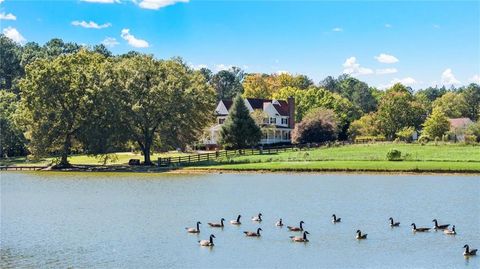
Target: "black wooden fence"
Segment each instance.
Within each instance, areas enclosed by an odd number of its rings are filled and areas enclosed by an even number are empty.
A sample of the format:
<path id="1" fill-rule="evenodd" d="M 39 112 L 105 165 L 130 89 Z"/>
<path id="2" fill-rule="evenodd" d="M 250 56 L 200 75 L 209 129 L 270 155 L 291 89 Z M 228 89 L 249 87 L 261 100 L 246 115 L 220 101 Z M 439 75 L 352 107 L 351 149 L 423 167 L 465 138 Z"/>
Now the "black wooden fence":
<path id="1" fill-rule="evenodd" d="M 168 166 L 183 165 L 181 166 L 191 165 L 196 163 L 214 161 L 222 157 L 226 158 L 231 157 L 242 155 L 242 156 L 255 155 L 271 154 L 290 151 L 299 150 L 305 150 L 307 149 L 322 146 L 320 145 L 312 145 L 291 145 L 274 147 L 264 148 L 266 147 L 260 148 L 243 149 L 235 150 L 224 150 L 207 153 L 194 154 L 175 157 L 158 158 L 157 164 L 160 166 Z"/>

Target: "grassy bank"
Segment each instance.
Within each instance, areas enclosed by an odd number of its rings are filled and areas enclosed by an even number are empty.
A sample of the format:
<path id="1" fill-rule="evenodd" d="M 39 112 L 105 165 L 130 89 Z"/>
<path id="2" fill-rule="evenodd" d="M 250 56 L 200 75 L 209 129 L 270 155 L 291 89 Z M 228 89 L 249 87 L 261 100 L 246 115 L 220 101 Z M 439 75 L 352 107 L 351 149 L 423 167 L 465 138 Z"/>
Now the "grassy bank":
<path id="1" fill-rule="evenodd" d="M 480 146 L 476 146 L 456 144 L 430 144 L 426 145 L 412 144 L 377 143 L 373 144 L 349 145 L 336 147 L 322 148 L 304 151 L 290 151 L 270 154 L 247 156 L 235 156 L 220 160 L 212 165 L 186 168 L 190 169 L 223 170 L 241 171 L 361 171 L 370 171 L 387 172 L 391 171 L 408 172 L 471 172 L 476 173 L 480 172 Z M 386 154 L 392 147 L 402 151 L 402 161 L 386 161 Z"/>
<path id="2" fill-rule="evenodd" d="M 0 159 L 0 165 L 19 166 L 38 166 L 47 165 L 51 164 L 54 160 L 54 158 L 44 158 L 37 160 L 30 160 L 25 157 L 14 157 L 16 158 Z M 129 159 L 139 159 L 143 161 L 143 155 L 130 152 L 120 152 L 115 154 L 115 158 L 107 162 L 107 165 L 123 165 L 128 164 Z M 99 165 L 104 164 L 102 160 L 93 156 L 85 155 L 74 155 L 69 158 L 69 162 L 75 165 Z M 160 157 L 173 157 L 182 155 L 186 155 L 185 153 L 173 152 L 167 152 L 165 153 L 157 153 L 151 155 L 151 160 L 156 161 Z"/>

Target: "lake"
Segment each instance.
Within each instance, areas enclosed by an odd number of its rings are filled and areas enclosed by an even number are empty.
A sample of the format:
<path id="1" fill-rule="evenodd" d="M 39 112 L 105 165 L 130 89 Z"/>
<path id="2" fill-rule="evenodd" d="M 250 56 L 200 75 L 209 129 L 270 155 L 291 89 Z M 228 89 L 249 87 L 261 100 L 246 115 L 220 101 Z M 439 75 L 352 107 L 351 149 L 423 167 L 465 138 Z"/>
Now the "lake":
<path id="1" fill-rule="evenodd" d="M 266 267 L 289 268 L 305 267 L 326 268 L 480 268 L 480 257 L 464 258 L 462 246 L 467 243 L 480 249 L 480 176 L 432 175 L 303 174 L 223 174 L 189 175 L 29 172 L 1 172 L 1 268 L 145 268 Z M 304 228 L 310 232 L 309 243 L 292 243 L 289 235 L 301 235 L 273 226 L 280 216 L 286 225 L 297 225 L 301 219 L 305 222 Z M 433 227 L 432 218 L 436 218 L 442 223 L 456 224 L 458 235 L 446 236 L 442 232 L 412 233 L 410 224 Z M 216 237 L 214 248 L 200 247 L 196 241 L 207 238 L 212 232 Z M 242 232 L 248 230 L 254 231 L 258 226 L 263 229 L 262 238 L 247 238 Z M 193 227 L 197 220 L 202 222 L 200 235 L 187 234 L 184 227 Z M 209 228 L 206 222 L 219 222 L 222 217 L 227 220 L 224 228 Z M 368 239 L 359 241 L 354 238 L 357 228 L 368 234 Z M 238 227 L 228 224 L 238 214 L 242 214 L 242 225 Z M 391 229 L 388 224 L 389 216 L 401 222 L 400 227 Z M 263 221 L 260 225 L 249 219 L 259 212 L 263 213 Z M 339 224 L 330 223 L 332 212 L 343 219 Z"/>

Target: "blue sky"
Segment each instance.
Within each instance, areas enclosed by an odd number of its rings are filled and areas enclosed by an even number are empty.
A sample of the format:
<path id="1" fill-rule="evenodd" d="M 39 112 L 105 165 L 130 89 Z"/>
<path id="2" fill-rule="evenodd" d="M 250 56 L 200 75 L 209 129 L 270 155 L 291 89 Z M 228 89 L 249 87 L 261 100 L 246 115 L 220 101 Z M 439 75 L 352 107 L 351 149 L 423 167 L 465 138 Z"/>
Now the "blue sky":
<path id="1" fill-rule="evenodd" d="M 306 74 L 317 82 L 328 75 L 337 76 L 343 73 L 348 73 L 374 86 L 382 88 L 399 81 L 418 89 L 433 85 L 463 85 L 473 82 L 480 83 L 480 1 L 275 1 L 137 0 L 92 0 L 50 1 L 0 0 L 0 31 L 21 43 L 32 41 L 42 44 L 54 37 L 83 44 L 92 45 L 104 42 L 112 52 L 118 54 L 133 50 L 153 54 L 160 59 L 179 56 L 196 68 L 204 66 L 216 71 L 236 65 L 248 72 L 285 72 Z"/>

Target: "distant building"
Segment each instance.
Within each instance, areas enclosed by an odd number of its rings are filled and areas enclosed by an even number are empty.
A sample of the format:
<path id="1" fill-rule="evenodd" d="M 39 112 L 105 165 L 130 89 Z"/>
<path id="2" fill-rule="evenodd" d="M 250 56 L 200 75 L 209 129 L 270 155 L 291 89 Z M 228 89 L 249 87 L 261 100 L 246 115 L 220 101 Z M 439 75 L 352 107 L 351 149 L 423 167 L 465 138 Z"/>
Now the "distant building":
<path id="1" fill-rule="evenodd" d="M 465 141 L 465 132 L 470 125 L 474 123 L 472 120 L 468 118 L 451 118 L 453 119 L 449 119 L 450 125 L 450 132 L 454 134 L 455 137 L 453 139 L 457 141 Z"/>
<path id="2" fill-rule="evenodd" d="M 295 126 L 295 101 L 293 97 L 289 97 L 287 101 L 283 100 L 246 98 L 244 100 L 246 106 L 251 113 L 258 111 L 262 112 L 263 116 L 263 121 L 260 125 L 262 128 L 263 136 L 259 144 L 291 143 L 291 133 Z M 216 125 L 210 128 L 208 137 L 205 142 L 206 146 L 211 148 L 218 145 L 219 132 L 228 115 L 233 102 L 232 100 L 221 100 L 218 104 L 215 110 L 216 118 Z"/>

